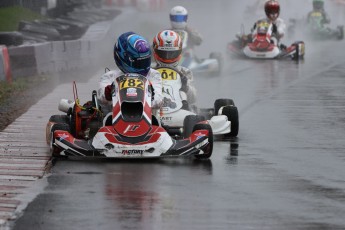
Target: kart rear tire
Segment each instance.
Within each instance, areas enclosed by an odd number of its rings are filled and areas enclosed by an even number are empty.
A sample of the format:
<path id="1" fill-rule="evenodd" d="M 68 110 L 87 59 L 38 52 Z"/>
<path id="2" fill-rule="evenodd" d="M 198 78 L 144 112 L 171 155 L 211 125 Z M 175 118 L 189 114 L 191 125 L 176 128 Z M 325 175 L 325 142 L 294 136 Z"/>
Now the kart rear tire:
<path id="1" fill-rule="evenodd" d="M 204 154 L 200 155 L 195 155 L 195 158 L 198 159 L 207 159 L 211 157 L 213 150 L 213 134 L 211 126 L 208 124 L 196 124 L 193 129 L 193 132 L 199 130 L 207 130 L 209 131 L 209 135 L 208 140 L 209 138 L 209 144 L 204 152 Z"/>
<path id="2" fill-rule="evenodd" d="M 183 127 L 183 137 L 186 138 L 190 137 L 190 136 L 192 133 L 195 125 L 199 122 L 204 121 L 206 120 L 204 116 L 198 115 L 188 115 L 184 118 Z"/>
<path id="3" fill-rule="evenodd" d="M 235 106 L 235 104 L 233 100 L 231 99 L 217 99 L 214 104 L 214 115 L 218 115 L 219 109 L 224 106 Z"/>
<path id="4" fill-rule="evenodd" d="M 50 142 L 49 146 L 50 148 L 50 152 L 53 157 L 59 157 L 60 155 L 61 150 L 57 148 L 57 147 L 53 145 L 54 143 L 54 137 L 53 135 L 54 131 L 59 130 L 70 132 L 70 126 L 68 124 L 64 123 L 57 123 L 52 126 L 50 136 Z"/>
<path id="5" fill-rule="evenodd" d="M 49 122 L 60 123 L 62 123 L 69 124 L 70 120 L 69 121 L 69 116 L 67 115 L 52 115 L 49 120 Z"/>
<path id="6" fill-rule="evenodd" d="M 238 135 L 239 129 L 239 119 L 238 110 L 236 106 L 225 106 L 222 111 L 222 115 L 226 115 L 229 121 L 231 121 L 231 132 L 227 134 L 224 134 L 224 137 L 235 137 Z"/>
<path id="7" fill-rule="evenodd" d="M 210 59 L 216 59 L 218 62 L 218 68 L 216 72 L 214 74 L 217 76 L 221 75 L 221 74 L 223 67 L 224 63 L 223 65 L 224 60 L 223 62 L 223 57 L 221 53 L 217 52 L 213 52 L 211 53 L 210 54 Z"/>

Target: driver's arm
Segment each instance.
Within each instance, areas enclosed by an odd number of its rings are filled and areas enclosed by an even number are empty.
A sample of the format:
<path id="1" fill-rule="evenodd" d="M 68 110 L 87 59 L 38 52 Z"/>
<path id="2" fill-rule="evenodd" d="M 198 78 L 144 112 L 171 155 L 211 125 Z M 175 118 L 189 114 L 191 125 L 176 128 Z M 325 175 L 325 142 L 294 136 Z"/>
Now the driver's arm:
<path id="1" fill-rule="evenodd" d="M 155 93 L 154 95 L 154 99 L 152 103 L 152 108 L 155 109 L 160 109 L 161 106 L 163 101 L 162 88 L 162 80 L 161 75 L 158 71 L 151 68 L 150 71 L 147 76 L 148 79 L 151 83 Z"/>

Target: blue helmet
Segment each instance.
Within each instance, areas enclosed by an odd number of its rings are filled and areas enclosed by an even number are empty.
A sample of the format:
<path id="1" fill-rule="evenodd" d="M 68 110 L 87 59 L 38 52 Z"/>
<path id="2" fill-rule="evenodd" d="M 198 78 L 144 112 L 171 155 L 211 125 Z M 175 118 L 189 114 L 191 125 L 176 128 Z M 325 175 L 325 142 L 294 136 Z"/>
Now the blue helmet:
<path id="1" fill-rule="evenodd" d="M 150 46 L 146 39 L 139 35 L 133 32 L 127 32 L 120 35 L 114 47 L 114 56 L 115 62 L 118 67 L 122 72 L 127 73 L 137 73 L 141 74 L 145 76 L 147 75 L 150 69 L 151 63 L 151 51 Z"/>

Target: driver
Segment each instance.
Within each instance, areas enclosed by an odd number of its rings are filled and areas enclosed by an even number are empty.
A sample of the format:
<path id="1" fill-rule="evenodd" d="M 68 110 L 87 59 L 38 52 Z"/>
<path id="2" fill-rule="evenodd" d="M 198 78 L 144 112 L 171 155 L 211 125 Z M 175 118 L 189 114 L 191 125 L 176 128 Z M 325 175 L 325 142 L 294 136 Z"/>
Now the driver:
<path id="1" fill-rule="evenodd" d="M 193 48 L 195 46 L 199 46 L 202 42 L 202 38 L 199 32 L 187 26 L 188 12 L 183 6 L 176 6 L 171 9 L 170 14 L 170 21 L 172 30 L 176 31 L 179 30 L 183 30 L 187 32 L 188 34 L 188 42 L 187 47 Z"/>
<path id="2" fill-rule="evenodd" d="M 185 109 L 189 110 L 189 107 L 196 102 L 196 89 L 190 84 L 193 80 L 193 74 L 188 68 L 180 66 L 179 62 L 182 56 L 182 44 L 181 37 L 175 32 L 171 30 L 165 30 L 160 32 L 154 37 L 153 42 L 153 55 L 157 63 L 156 68 L 161 67 L 168 67 L 176 70 L 180 74 L 181 80 L 182 85 L 181 90 L 185 92 L 187 96 L 187 101 L 182 101 L 184 108 Z"/>
<path id="3" fill-rule="evenodd" d="M 278 1 L 276 0 L 269 0 L 265 3 L 264 7 L 266 16 L 266 20 L 270 21 L 273 25 L 272 38 L 271 38 L 274 42 L 277 45 L 282 49 L 286 49 L 286 45 L 280 44 L 280 41 L 283 37 L 285 35 L 286 25 L 283 19 L 279 18 L 280 10 L 280 5 Z M 251 42 L 252 38 L 252 34 L 248 34 L 250 35 L 246 35 L 242 38 L 247 44 L 247 42 Z M 257 24 L 255 23 L 251 30 L 251 32 L 255 31 Z"/>
<path id="4" fill-rule="evenodd" d="M 265 4 L 264 6 L 265 12 L 267 18 L 265 18 L 273 24 L 273 28 L 272 37 L 276 39 L 275 44 L 279 45 L 281 40 L 285 34 L 286 26 L 284 22 L 280 17 L 279 19 L 280 9 L 280 5 L 278 1 L 276 0 L 268 0 Z M 256 23 L 255 23 L 251 31 L 253 32 L 256 28 Z M 280 47 L 284 49 L 286 48 L 286 46 L 281 44 Z"/>
<path id="5" fill-rule="evenodd" d="M 324 8 L 324 0 L 313 0 L 313 9 L 312 11 L 308 13 L 307 19 L 307 23 L 309 23 L 311 22 L 311 18 L 314 13 L 321 13 L 323 19 L 322 19 L 321 23 L 324 24 L 329 24 L 331 21 L 329 16 L 326 12 Z"/>
<path id="6" fill-rule="evenodd" d="M 162 80 L 159 72 L 151 68 L 151 52 L 149 44 L 145 38 L 133 32 L 126 32 L 119 36 L 114 47 L 114 57 L 118 70 L 109 71 L 102 75 L 100 79 L 98 93 L 98 98 L 102 105 L 102 108 L 106 107 L 106 111 L 111 111 L 112 102 L 112 84 L 115 79 L 125 73 L 137 73 L 146 77 L 151 82 L 153 90 L 152 96 L 153 94 L 152 108 L 159 110 L 162 103 Z"/>

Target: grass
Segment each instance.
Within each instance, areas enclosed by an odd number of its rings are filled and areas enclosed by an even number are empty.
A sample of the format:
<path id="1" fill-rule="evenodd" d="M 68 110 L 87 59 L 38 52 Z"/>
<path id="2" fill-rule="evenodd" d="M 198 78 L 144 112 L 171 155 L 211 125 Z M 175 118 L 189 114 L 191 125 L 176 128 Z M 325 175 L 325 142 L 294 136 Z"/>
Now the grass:
<path id="1" fill-rule="evenodd" d="M 17 30 L 19 21 L 24 20 L 31 21 L 35 19 L 39 19 L 44 18 L 43 16 L 28 9 L 17 6 L 13 6 L 15 7 L 10 7 L 0 8 L 0 32 L 12 31 L 16 31 Z"/>
<path id="2" fill-rule="evenodd" d="M 9 98 L 18 96 L 20 97 L 23 91 L 24 91 L 44 83 L 49 80 L 49 76 L 33 76 L 35 77 L 25 78 L 21 78 L 14 80 L 10 83 L 9 83 L 5 81 L 0 81 L 0 105 L 6 102 Z"/>

